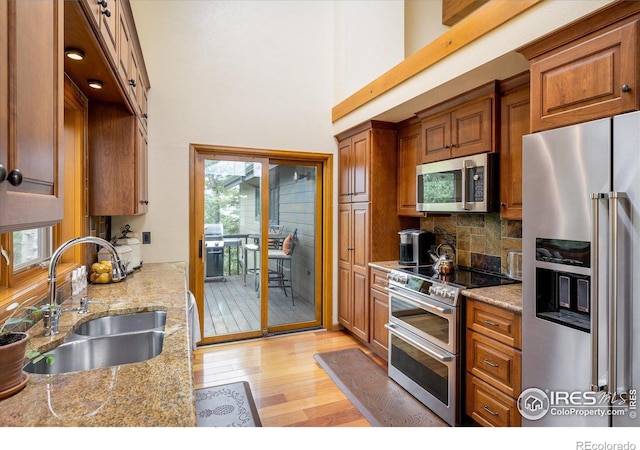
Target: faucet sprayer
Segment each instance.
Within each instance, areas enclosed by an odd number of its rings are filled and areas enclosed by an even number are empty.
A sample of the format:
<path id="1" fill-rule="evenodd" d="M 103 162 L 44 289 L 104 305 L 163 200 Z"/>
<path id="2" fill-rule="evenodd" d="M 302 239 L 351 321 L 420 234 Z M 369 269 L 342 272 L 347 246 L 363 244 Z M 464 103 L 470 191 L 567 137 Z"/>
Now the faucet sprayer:
<path id="1" fill-rule="evenodd" d="M 44 312 L 43 322 L 46 336 L 58 334 L 58 328 L 59 318 L 63 311 L 58 307 L 56 299 L 57 283 L 57 267 L 63 253 L 70 248 L 79 244 L 94 244 L 102 246 L 111 254 L 113 270 L 112 279 L 115 281 L 120 281 L 126 279 L 126 273 L 116 251 L 115 247 L 109 242 L 101 238 L 92 236 L 86 236 L 72 239 L 64 243 L 55 250 L 50 259 L 48 270 L 49 298 L 48 307 Z M 86 304 L 82 307 L 86 308 Z"/>

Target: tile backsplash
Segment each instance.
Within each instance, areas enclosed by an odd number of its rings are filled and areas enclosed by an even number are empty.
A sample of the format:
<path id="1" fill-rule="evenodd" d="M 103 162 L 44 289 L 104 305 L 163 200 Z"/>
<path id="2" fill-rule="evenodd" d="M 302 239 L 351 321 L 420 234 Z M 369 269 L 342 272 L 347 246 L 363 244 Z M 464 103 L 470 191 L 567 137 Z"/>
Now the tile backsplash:
<path id="1" fill-rule="evenodd" d="M 420 220 L 421 229 L 433 232 L 436 237 L 436 246 L 445 242 L 452 243 L 456 249 L 457 265 L 503 273 L 506 273 L 506 252 L 513 249 L 522 250 L 522 221 L 500 220 L 500 213 L 488 213 L 486 214 L 458 214 L 429 216 Z"/>

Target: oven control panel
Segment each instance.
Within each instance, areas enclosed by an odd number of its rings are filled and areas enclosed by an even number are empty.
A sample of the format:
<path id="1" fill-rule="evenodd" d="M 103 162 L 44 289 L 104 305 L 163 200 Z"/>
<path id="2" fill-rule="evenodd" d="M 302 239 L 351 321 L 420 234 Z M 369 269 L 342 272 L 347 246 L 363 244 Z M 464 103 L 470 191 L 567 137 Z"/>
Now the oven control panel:
<path id="1" fill-rule="evenodd" d="M 440 280 L 430 277 L 425 277 L 394 270 L 390 272 L 387 276 L 390 286 L 395 286 L 418 294 L 422 294 L 426 295 L 450 305 L 457 306 L 460 291 L 465 287 L 449 282 Z"/>
<path id="2" fill-rule="evenodd" d="M 457 298 L 459 289 L 455 288 L 452 288 L 445 286 L 433 284 L 433 285 L 429 287 L 429 294 L 437 297 L 441 297 L 447 299 L 454 300 Z"/>

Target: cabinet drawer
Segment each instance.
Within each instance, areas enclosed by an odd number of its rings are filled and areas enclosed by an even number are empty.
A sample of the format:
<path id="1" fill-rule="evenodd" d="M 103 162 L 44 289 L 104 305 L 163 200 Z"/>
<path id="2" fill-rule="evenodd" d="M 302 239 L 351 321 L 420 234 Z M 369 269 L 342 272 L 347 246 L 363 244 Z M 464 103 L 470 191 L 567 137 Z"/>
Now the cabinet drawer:
<path id="1" fill-rule="evenodd" d="M 521 352 L 511 347 L 502 344 L 473 331 L 467 330 L 466 359 L 467 371 L 510 396 L 515 398 L 521 393 Z"/>
<path id="2" fill-rule="evenodd" d="M 387 293 L 388 281 L 387 272 L 376 268 L 371 268 L 371 287 L 381 292 Z"/>
<path id="3" fill-rule="evenodd" d="M 521 350 L 521 316 L 510 311 L 478 301 L 467 299 L 466 305 L 467 309 L 467 327 L 472 330 L 492 338 L 500 342 Z"/>
<path id="4" fill-rule="evenodd" d="M 521 426 L 521 417 L 517 409 L 517 403 L 515 399 L 511 398 L 475 377 L 467 373 L 466 378 L 466 414 L 479 424 L 483 426 L 502 427 L 517 427 Z"/>

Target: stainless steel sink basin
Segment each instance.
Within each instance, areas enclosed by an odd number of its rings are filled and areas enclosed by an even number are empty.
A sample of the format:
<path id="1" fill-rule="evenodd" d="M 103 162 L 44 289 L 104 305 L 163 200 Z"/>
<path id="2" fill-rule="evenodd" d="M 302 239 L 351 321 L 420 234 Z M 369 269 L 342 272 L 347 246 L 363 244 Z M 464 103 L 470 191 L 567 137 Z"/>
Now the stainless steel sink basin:
<path id="1" fill-rule="evenodd" d="M 72 332 L 81 336 L 102 336 L 151 330 L 164 330 L 167 315 L 167 311 L 152 311 L 148 312 L 143 312 L 126 314 L 109 316 L 91 320 L 82 324 Z"/>
<path id="2" fill-rule="evenodd" d="M 44 359 L 35 364 L 29 362 L 24 368 L 25 372 L 40 374 L 56 374 L 88 370 L 144 361 L 153 358 L 162 352 L 165 333 L 161 331 L 156 330 L 152 331 L 140 332 L 71 340 L 53 349 L 54 362 L 50 366 Z"/>

